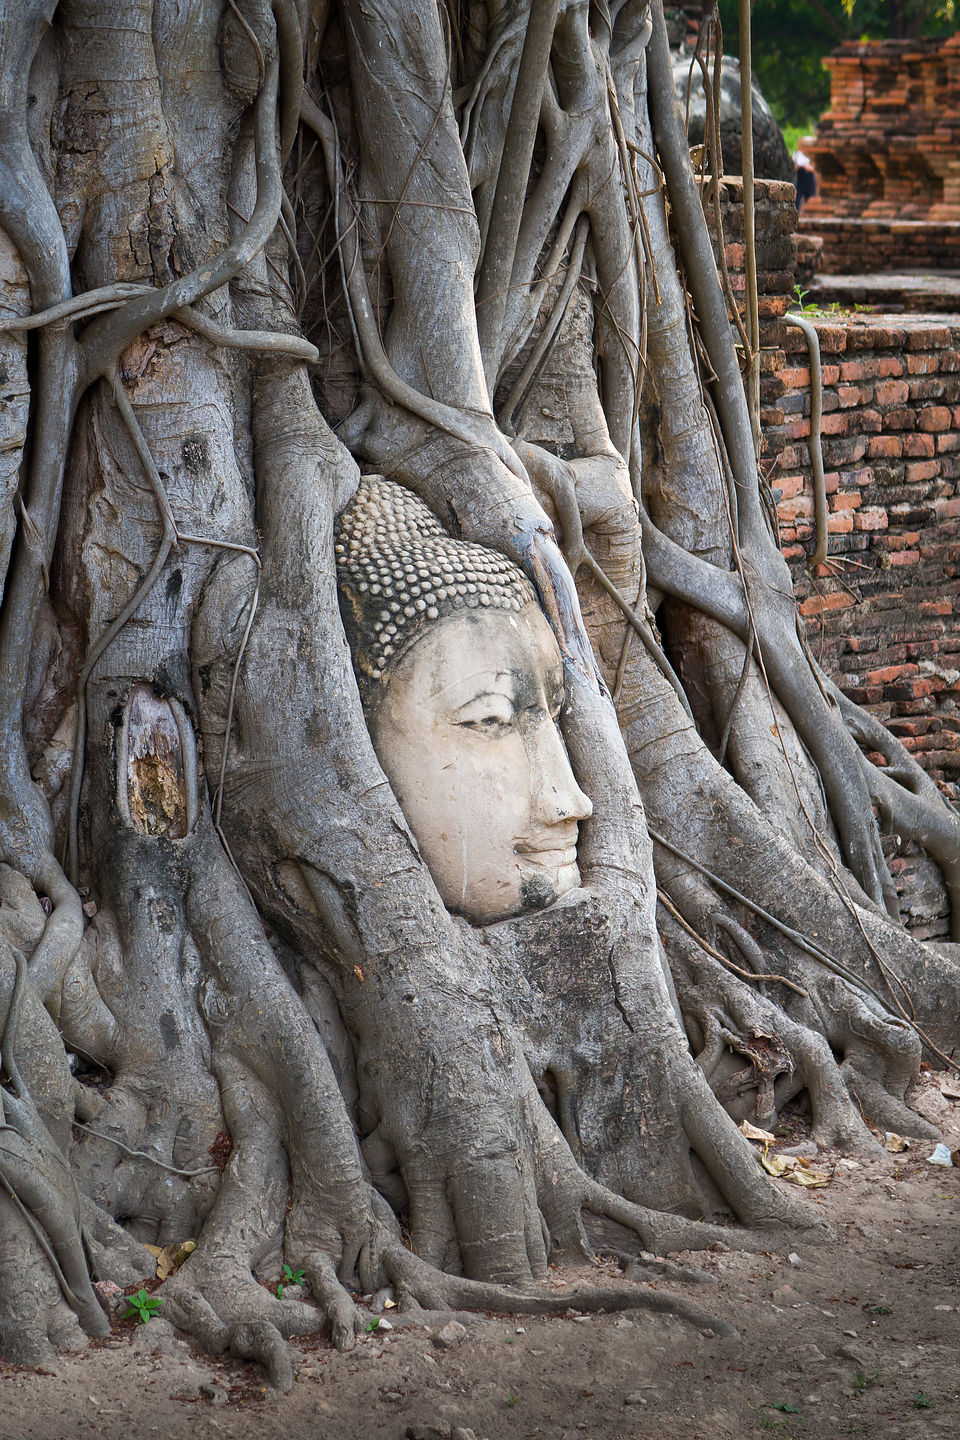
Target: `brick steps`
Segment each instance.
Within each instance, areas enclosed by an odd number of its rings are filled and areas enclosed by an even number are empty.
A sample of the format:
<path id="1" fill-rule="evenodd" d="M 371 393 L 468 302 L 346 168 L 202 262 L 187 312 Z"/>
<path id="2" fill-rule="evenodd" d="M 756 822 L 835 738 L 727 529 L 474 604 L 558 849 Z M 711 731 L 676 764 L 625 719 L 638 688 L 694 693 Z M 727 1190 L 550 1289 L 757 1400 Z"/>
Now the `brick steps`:
<path id="1" fill-rule="evenodd" d="M 960 268 L 960 34 L 946 40 L 847 42 L 823 62 L 831 74 L 831 106 L 818 124 L 815 140 L 806 147 L 818 172 L 818 192 L 804 208 L 800 232 L 822 238 L 822 270 L 846 274 L 908 268 Z"/>

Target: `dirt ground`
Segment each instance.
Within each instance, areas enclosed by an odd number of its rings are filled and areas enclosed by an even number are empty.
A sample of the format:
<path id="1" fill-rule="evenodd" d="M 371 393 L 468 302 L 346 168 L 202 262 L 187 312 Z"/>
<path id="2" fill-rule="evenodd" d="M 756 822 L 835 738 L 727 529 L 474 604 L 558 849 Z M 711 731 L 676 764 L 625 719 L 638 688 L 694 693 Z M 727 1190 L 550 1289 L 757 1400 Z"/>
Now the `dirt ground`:
<path id="1" fill-rule="evenodd" d="M 837 1233 L 833 1244 L 787 1244 L 760 1254 L 724 1251 L 678 1257 L 708 1270 L 717 1281 L 692 1287 L 657 1281 L 736 1326 L 740 1339 L 721 1339 L 673 1318 L 644 1313 L 576 1315 L 576 1284 L 615 1283 L 616 1265 L 552 1272 L 546 1285 L 570 1292 L 571 1314 L 559 1319 L 469 1317 L 468 1325 L 405 1324 L 394 1310 L 349 1353 L 337 1354 L 321 1338 L 295 1346 L 297 1382 L 286 1396 L 267 1389 L 257 1368 L 201 1355 L 163 1321 L 121 1326 L 106 1340 L 37 1370 L 0 1365 L 0 1440 L 193 1440 L 197 1437 L 331 1440 L 446 1440 L 737 1440 L 776 1431 L 781 1440 L 834 1440 L 838 1437 L 960 1437 L 960 1170 L 928 1164 L 931 1143 L 850 1167 L 839 1155 L 821 1151 L 810 1163 L 833 1179 L 808 1197 Z M 925 1075 L 917 1107 L 941 1126 L 950 1150 L 960 1145 L 960 1102 L 946 1099 L 936 1078 Z M 803 1138 L 798 1123 L 776 1146 L 781 1152 Z"/>

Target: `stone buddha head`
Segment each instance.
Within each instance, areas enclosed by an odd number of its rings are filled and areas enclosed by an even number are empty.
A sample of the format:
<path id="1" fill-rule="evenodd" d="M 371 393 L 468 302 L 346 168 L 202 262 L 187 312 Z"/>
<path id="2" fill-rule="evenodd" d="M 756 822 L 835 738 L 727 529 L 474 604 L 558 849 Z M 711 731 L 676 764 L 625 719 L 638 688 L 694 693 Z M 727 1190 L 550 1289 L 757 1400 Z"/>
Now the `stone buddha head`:
<path id="1" fill-rule="evenodd" d="M 580 883 L 576 854 L 579 823 L 591 815 L 592 805 L 576 783 L 557 724 L 563 696 L 563 670 L 558 647 L 528 580 L 512 562 L 490 550 L 452 538 L 421 501 L 397 484 L 367 476 L 337 523 L 336 548 L 340 604 L 374 748 L 447 908 L 480 925 L 544 907 Z"/>

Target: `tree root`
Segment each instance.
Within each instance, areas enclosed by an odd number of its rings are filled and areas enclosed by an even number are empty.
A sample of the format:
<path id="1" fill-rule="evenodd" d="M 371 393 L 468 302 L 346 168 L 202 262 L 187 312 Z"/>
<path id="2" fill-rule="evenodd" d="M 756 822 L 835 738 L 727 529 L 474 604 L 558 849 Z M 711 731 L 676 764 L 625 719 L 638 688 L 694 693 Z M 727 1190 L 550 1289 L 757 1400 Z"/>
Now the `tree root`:
<path id="1" fill-rule="evenodd" d="M 249 1278 L 238 1287 L 239 1272 L 228 1263 L 215 1281 L 208 1270 L 201 1283 L 193 1256 L 160 1291 L 165 1303 L 164 1315 L 213 1354 L 227 1353 L 263 1365 L 274 1388 L 289 1391 L 294 1381 L 287 1340 L 328 1328 L 337 1349 L 350 1349 L 370 1323 L 371 1313 L 354 1299 L 337 1278 L 328 1259 L 315 1256 L 303 1259 L 313 1304 L 278 1300 Z M 421 1324 L 446 1319 L 456 1312 L 483 1312 L 488 1314 L 562 1316 L 573 1310 L 581 1313 L 643 1311 L 672 1316 L 700 1330 L 708 1330 L 724 1338 L 739 1339 L 737 1330 L 727 1322 L 681 1296 L 639 1286 L 639 1281 L 673 1282 L 704 1278 L 703 1273 L 665 1264 L 635 1268 L 628 1284 L 602 1288 L 569 1284 L 562 1293 L 518 1290 L 443 1273 L 384 1235 L 368 1262 L 366 1277 L 392 1289 L 401 1313 Z"/>

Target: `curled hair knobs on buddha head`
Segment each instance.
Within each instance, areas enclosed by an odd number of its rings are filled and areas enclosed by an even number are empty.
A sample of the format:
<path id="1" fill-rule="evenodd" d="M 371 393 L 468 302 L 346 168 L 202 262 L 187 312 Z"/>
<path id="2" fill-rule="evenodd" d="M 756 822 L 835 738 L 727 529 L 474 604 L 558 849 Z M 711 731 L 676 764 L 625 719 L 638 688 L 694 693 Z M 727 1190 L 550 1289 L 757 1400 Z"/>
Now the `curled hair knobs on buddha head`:
<path id="1" fill-rule="evenodd" d="M 533 588 L 520 568 L 489 548 L 451 538 L 428 507 L 408 490 L 379 476 L 364 476 L 356 494 L 338 518 L 334 532 L 340 606 L 364 705 L 376 704 L 392 669 L 429 624 L 451 614 L 472 610 L 502 610 L 517 613 L 537 599 Z"/>

